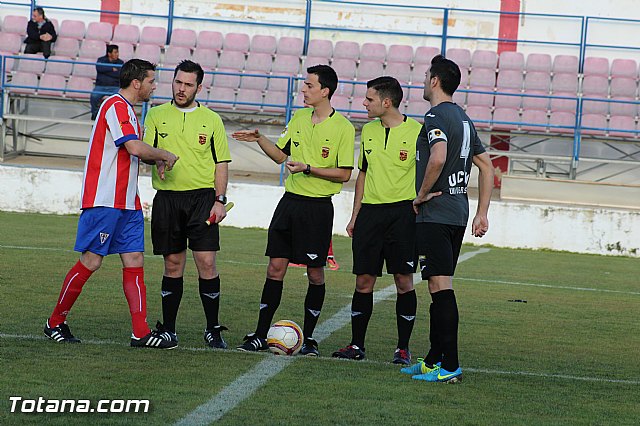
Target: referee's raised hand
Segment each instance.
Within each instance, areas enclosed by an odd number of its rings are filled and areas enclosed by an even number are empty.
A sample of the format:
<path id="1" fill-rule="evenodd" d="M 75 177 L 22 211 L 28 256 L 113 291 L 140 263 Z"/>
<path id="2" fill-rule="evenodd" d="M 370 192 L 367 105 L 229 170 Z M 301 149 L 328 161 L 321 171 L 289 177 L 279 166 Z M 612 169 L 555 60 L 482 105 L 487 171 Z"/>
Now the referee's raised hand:
<path id="1" fill-rule="evenodd" d="M 258 129 L 253 130 L 243 130 L 234 132 L 231 136 L 235 139 L 239 141 L 248 142 L 257 142 L 260 138 L 260 133 Z"/>

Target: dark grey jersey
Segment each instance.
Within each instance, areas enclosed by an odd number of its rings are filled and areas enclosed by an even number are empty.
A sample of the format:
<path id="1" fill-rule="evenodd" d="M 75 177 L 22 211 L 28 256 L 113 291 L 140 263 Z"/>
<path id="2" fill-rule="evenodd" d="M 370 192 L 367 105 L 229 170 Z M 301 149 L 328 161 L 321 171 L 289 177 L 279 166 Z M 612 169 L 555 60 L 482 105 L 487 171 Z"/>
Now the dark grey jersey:
<path id="1" fill-rule="evenodd" d="M 467 191 L 473 156 L 483 153 L 484 149 L 471 120 L 459 106 L 450 102 L 444 102 L 428 110 L 425 116 L 425 123 L 418 137 L 417 143 L 416 168 L 416 190 L 419 190 L 424 178 L 429 157 L 431 147 L 437 143 L 447 143 L 447 158 L 441 173 L 430 192 L 442 191 L 442 195 L 433 198 L 420 206 L 417 222 L 429 222 L 461 226 L 467 226 L 469 214 Z"/>

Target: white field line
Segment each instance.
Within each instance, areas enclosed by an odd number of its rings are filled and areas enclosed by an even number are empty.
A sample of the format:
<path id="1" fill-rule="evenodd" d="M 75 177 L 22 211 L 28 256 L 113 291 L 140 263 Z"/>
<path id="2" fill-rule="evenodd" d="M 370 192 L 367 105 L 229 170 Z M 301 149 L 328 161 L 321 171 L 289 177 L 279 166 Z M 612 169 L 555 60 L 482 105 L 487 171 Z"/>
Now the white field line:
<path id="1" fill-rule="evenodd" d="M 497 370 L 492 370 L 480 368 L 474 368 L 465 366 L 464 372 L 492 375 L 500 374 L 498 375 L 518 376 L 577 381 L 635 385 L 640 385 L 640 380 L 607 379 L 607 378 L 546 373 L 519 371 Z M 35 341 L 41 341 L 48 340 L 47 336 L 29 335 L 23 335 L 0 333 L 0 339 L 9 339 Z M 129 347 L 128 343 L 119 342 L 110 340 L 83 339 L 81 344 Z M 228 352 L 204 347 L 194 347 L 180 346 L 173 351 L 202 352 Z M 296 359 L 295 357 L 276 357 L 267 352 L 261 352 L 259 353 L 242 353 L 259 358 L 278 358 L 290 362 Z M 354 362 L 378 365 L 384 368 L 392 368 L 396 369 L 398 367 L 388 362 L 367 359 Z M 342 363 L 351 361 L 322 356 L 319 358 L 325 361 Z M 307 362 L 314 362 L 311 358 Z"/>
<path id="2" fill-rule="evenodd" d="M 493 284 L 498 284 L 520 286 L 526 286 L 546 288 L 561 289 L 590 292 L 598 292 L 622 294 L 633 295 L 640 295 L 640 292 L 616 290 L 603 289 L 579 287 L 552 285 L 533 283 L 528 283 L 509 281 L 482 279 L 471 278 L 455 277 L 454 280 L 482 282 Z"/>

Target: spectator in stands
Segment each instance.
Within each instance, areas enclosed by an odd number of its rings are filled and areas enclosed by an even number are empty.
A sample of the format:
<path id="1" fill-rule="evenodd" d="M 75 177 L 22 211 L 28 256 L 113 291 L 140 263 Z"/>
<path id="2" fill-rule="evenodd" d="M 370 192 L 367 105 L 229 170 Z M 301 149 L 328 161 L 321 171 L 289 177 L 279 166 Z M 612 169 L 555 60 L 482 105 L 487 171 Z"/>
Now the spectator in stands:
<path id="1" fill-rule="evenodd" d="M 32 13 L 32 20 L 28 22 L 27 29 L 26 47 L 24 53 L 31 54 L 42 52 L 45 58 L 48 58 L 51 54 L 51 45 L 57 40 L 57 35 L 52 22 L 46 18 L 44 10 L 42 7 L 36 7 Z"/>
<path id="2" fill-rule="evenodd" d="M 119 85 L 121 66 L 123 62 L 119 57 L 119 46 L 112 44 L 107 46 L 105 55 L 97 59 L 96 69 L 97 71 L 95 86 L 90 98 L 91 110 L 91 119 L 94 120 L 97 116 L 102 100 L 105 96 L 111 95 L 117 93 L 119 89 Z"/>

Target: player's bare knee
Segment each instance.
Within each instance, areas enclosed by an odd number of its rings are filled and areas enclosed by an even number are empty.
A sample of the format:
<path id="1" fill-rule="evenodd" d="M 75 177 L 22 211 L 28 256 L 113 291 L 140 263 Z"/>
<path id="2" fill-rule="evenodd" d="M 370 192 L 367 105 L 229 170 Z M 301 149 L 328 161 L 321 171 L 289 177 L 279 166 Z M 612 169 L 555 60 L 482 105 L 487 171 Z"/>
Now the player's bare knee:
<path id="1" fill-rule="evenodd" d="M 275 259 L 271 259 L 267 268 L 267 278 L 275 280 L 282 281 L 283 280 L 287 270 L 288 260 L 284 259 L 284 261 L 280 261 Z"/>
<path id="2" fill-rule="evenodd" d="M 320 285 L 324 284 L 324 268 L 322 267 L 308 267 L 307 270 L 307 274 L 309 282 L 314 285 Z"/>
<path id="3" fill-rule="evenodd" d="M 376 280 L 376 277 L 372 275 L 363 274 L 361 275 L 357 275 L 356 280 L 356 291 L 360 293 L 369 293 L 373 292 Z"/>
<path id="4" fill-rule="evenodd" d="M 407 293 L 414 290 L 413 279 L 413 274 L 394 274 L 394 279 L 398 294 L 402 294 Z"/>

